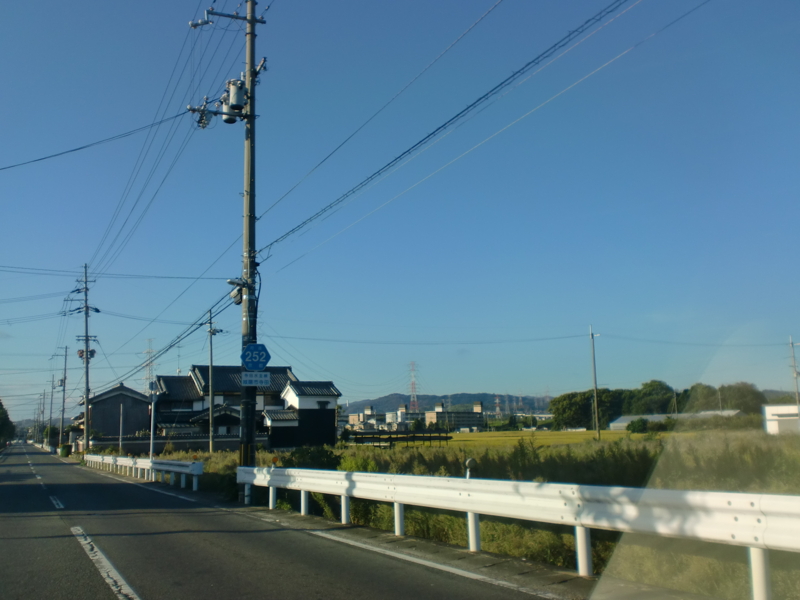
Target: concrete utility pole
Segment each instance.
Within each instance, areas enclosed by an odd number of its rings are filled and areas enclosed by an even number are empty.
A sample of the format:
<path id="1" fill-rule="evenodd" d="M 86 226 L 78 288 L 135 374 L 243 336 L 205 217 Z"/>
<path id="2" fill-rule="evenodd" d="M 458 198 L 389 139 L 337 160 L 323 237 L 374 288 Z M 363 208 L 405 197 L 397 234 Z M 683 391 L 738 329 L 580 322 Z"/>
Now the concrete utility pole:
<path id="1" fill-rule="evenodd" d="M 241 280 L 229 280 L 241 295 L 242 313 L 242 349 L 257 342 L 257 304 L 256 287 L 257 269 L 255 236 L 256 210 L 255 162 L 256 120 L 256 85 L 258 76 L 265 64 L 265 58 L 256 66 L 255 52 L 256 24 L 264 24 L 265 20 L 255 16 L 256 0 L 247 0 L 247 16 L 218 12 L 209 8 L 205 13 L 205 19 L 189 23 L 192 28 L 212 24 L 208 17 L 215 16 L 246 22 L 246 68 L 243 81 L 231 80 L 226 83 L 227 91 L 222 99 L 222 112 L 208 109 L 205 102 L 201 107 L 187 107 L 190 111 L 199 114 L 198 124 L 202 127 L 208 126 L 209 115 L 221 115 L 224 122 L 233 123 L 238 119 L 245 121 L 244 169 L 244 194 L 243 261 Z M 244 466 L 255 466 L 255 422 L 256 388 L 242 385 L 240 411 L 240 450 L 239 465 Z"/>
<path id="2" fill-rule="evenodd" d="M 796 363 L 794 345 L 792 337 L 790 334 L 790 346 L 792 359 L 793 379 L 794 377 L 795 393 L 796 402 L 798 409 L 798 416 L 800 419 L 800 392 L 798 389 L 798 373 Z"/>
<path id="3" fill-rule="evenodd" d="M 213 327 L 212 315 L 212 311 L 209 309 L 209 373 L 208 377 L 209 399 L 209 452 L 214 453 L 214 417 L 213 413 L 214 407 L 213 365 L 213 336 L 223 331 Z"/>
<path id="4" fill-rule="evenodd" d="M 84 264 L 84 271 L 83 286 L 73 291 L 83 293 L 83 306 L 69 312 L 73 313 L 84 312 L 84 336 L 76 336 L 78 341 L 82 341 L 85 344 L 83 349 L 78 350 L 78 356 L 83 360 L 84 366 L 84 403 L 85 407 L 84 424 L 84 453 L 89 451 L 91 425 L 90 402 L 89 398 L 90 392 L 89 369 L 89 364 L 91 359 L 94 355 L 95 351 L 89 348 L 90 341 L 96 341 L 95 336 L 89 336 L 89 312 L 100 313 L 98 309 L 90 306 L 88 302 L 88 286 L 89 282 L 88 277 L 88 265 Z"/>
<path id="5" fill-rule="evenodd" d="M 64 367 L 63 376 L 59 383 L 59 384 L 62 389 L 62 402 L 60 423 L 59 432 L 59 447 L 63 445 L 64 416 L 65 412 L 66 389 L 67 373 L 67 365 L 68 347 L 64 347 L 65 352 L 64 357 Z"/>
<path id="6" fill-rule="evenodd" d="M 593 378 L 593 391 L 594 423 L 597 439 L 599 441 L 601 437 L 598 402 L 597 385 L 596 371 L 595 348 L 594 339 L 598 335 L 593 333 L 592 327 L 590 324 L 590 334 Z"/>
<path id="7" fill-rule="evenodd" d="M 53 403 L 54 397 L 55 383 L 54 375 L 51 374 L 51 390 L 50 399 L 49 416 L 47 428 L 48 435 L 47 436 L 47 446 L 50 447 L 50 441 L 52 437 L 52 433 L 51 429 L 52 425 L 52 413 Z"/>
<path id="8" fill-rule="evenodd" d="M 151 414 L 149 456 L 149 458 L 152 462 L 154 454 L 154 441 L 156 422 L 156 413 L 157 391 L 157 385 L 156 381 L 149 381 L 151 404 Z"/>

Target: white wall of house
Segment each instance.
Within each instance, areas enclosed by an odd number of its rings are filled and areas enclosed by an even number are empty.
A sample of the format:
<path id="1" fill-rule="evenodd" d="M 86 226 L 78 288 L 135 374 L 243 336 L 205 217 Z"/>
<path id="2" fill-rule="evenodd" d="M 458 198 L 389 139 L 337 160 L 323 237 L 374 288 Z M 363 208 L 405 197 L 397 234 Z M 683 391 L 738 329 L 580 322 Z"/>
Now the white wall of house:
<path id="1" fill-rule="evenodd" d="M 287 408 L 304 409 L 320 409 L 319 402 L 328 402 L 327 408 L 331 409 L 336 408 L 338 399 L 337 396 L 298 396 L 289 385 L 282 394 L 282 398 L 286 401 Z"/>
<path id="2" fill-rule="evenodd" d="M 193 410 L 203 410 L 209 408 L 209 397 L 205 396 L 202 400 L 195 400 L 193 403 Z M 222 405 L 224 401 L 224 396 L 215 394 L 214 401 L 215 406 L 218 405 Z"/>
<path id="3" fill-rule="evenodd" d="M 764 419 L 764 429 L 769 434 L 775 435 L 787 433 L 800 433 L 800 418 L 798 418 L 798 407 L 795 403 L 794 405 L 762 405 L 762 412 Z"/>

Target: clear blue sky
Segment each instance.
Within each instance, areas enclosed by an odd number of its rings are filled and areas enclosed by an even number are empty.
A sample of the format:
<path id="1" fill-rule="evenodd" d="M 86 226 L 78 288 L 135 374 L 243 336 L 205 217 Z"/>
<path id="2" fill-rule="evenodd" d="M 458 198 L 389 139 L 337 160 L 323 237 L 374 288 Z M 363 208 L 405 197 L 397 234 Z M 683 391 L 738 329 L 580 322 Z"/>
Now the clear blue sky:
<path id="1" fill-rule="evenodd" d="M 628 11 L 324 220 L 276 246 L 261 268 L 263 280 L 259 333 L 278 365 L 288 363 L 302 380 L 332 379 L 349 401 L 408 391 L 410 361 L 418 363 L 420 393 L 486 392 L 549 395 L 591 387 L 588 325 L 596 330 L 598 379 L 601 386 L 632 387 L 656 378 L 677 387 L 750 381 L 762 388 L 791 389 L 788 336 L 800 337 L 796 259 L 800 74 L 800 4 L 791 0 L 762 3 L 715 0 L 584 79 L 700 2 L 629 0 Z M 68 416 L 75 414 L 83 386 L 75 336 L 82 333 L 81 316 L 20 322 L 22 318 L 59 313 L 83 263 L 91 264 L 91 332 L 101 343 L 92 366 L 92 389 L 99 390 L 143 361 L 149 338 L 158 351 L 185 327 L 118 316 L 190 323 L 229 289 L 224 279 L 240 275 L 243 125 L 217 122 L 203 131 L 186 115 L 158 129 L 142 163 L 137 162 L 148 139 L 147 132 L 43 162 L 0 171 L 0 396 L 14 419 L 28 418 L 64 361 L 50 356 L 69 345 Z M 218 95 L 225 80 L 242 71 L 244 37 L 237 25 L 220 19 L 215 26 L 190 32 L 187 22 L 200 17 L 206 2 L 44 2 L 4 4 L 0 30 L 0 77 L 6 82 L 0 168 L 125 133 Z M 337 2 L 276 0 L 258 30 L 257 55 L 269 59 L 258 89 L 258 212 L 262 213 L 495 4 L 495 0 Z M 605 6 L 608 1 L 504 0 L 405 92 L 258 223 L 258 247 L 266 245 L 372 173 Z M 159 375 L 207 362 L 207 337 L 201 330 L 158 361 Z M 241 312 L 233 307 L 218 317 L 215 363 L 238 363 Z M 189 287 L 188 279 L 117 279 L 110 274 L 208 277 Z M 551 98 L 549 102 L 442 170 L 436 171 Z M 124 381 L 141 390 L 143 372 Z M 234 11 L 235 3 L 216 0 L 218 10 Z M 32 274 L 35 268 L 69 272 L 55 275 Z M 120 217 L 102 240 L 120 201 Z"/>

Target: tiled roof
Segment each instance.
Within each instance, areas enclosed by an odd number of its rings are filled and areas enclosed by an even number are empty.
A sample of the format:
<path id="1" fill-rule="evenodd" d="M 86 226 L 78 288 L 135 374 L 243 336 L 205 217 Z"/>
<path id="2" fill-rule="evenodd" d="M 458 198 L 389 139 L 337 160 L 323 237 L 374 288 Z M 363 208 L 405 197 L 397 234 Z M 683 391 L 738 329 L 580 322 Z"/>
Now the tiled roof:
<path id="1" fill-rule="evenodd" d="M 149 398 L 145 395 L 121 383 L 106 391 L 96 395 L 91 398 L 91 404 L 111 398 L 113 398 L 120 394 L 126 395 L 142 401 L 149 401 Z"/>
<path id="2" fill-rule="evenodd" d="M 232 415 L 239 418 L 240 414 L 240 409 L 237 407 L 233 407 L 226 404 L 221 405 L 216 405 L 214 408 L 214 417 L 224 414 Z M 203 410 L 190 419 L 190 422 L 195 423 L 204 421 L 208 421 L 208 410 Z"/>
<path id="3" fill-rule="evenodd" d="M 191 422 L 193 418 L 203 413 L 207 413 L 207 411 L 178 411 L 174 412 L 162 413 L 156 412 L 157 424 L 158 427 L 184 427 L 193 426 Z"/>
<path id="4" fill-rule="evenodd" d="M 295 411 L 286 409 L 288 410 L 264 410 L 263 414 L 268 425 L 269 423 L 276 421 L 287 422 L 298 421 L 298 415 Z"/>
<path id="5" fill-rule="evenodd" d="M 331 381 L 296 381 L 288 383 L 293 391 L 299 396 L 320 396 L 331 397 L 329 396 L 341 397 L 341 393 Z"/>
<path id="6" fill-rule="evenodd" d="M 214 365 L 214 394 L 238 394 L 241 389 L 241 366 L 226 366 Z M 257 393 L 280 393 L 286 386 L 288 382 L 298 381 L 290 367 L 284 366 L 266 367 L 265 372 L 271 373 L 271 385 L 267 387 L 259 387 Z M 191 369 L 191 375 L 197 385 L 204 393 L 208 393 L 208 365 L 193 365 Z"/>
<path id="7" fill-rule="evenodd" d="M 157 376 L 158 387 L 161 394 L 166 394 L 166 399 L 175 401 L 180 400 L 192 400 L 202 398 L 202 394 L 198 391 L 197 387 L 192 379 L 189 375 L 176 375 L 164 376 Z"/>

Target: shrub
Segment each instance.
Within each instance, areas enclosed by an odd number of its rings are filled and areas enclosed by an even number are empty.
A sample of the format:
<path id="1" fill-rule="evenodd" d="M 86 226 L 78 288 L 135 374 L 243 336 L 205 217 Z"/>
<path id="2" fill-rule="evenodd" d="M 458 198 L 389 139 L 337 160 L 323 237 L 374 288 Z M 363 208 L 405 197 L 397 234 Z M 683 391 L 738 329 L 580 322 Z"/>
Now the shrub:
<path id="1" fill-rule="evenodd" d="M 628 423 L 626 430 L 632 433 L 647 433 L 648 429 L 649 421 L 644 418 L 638 418 Z"/>

